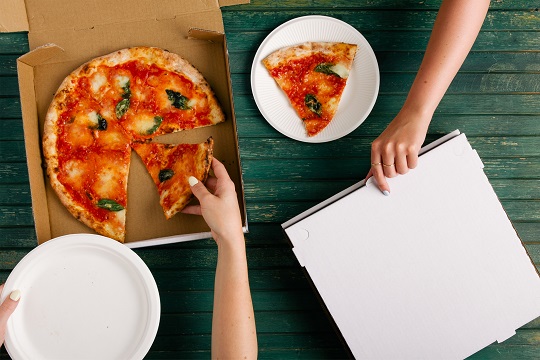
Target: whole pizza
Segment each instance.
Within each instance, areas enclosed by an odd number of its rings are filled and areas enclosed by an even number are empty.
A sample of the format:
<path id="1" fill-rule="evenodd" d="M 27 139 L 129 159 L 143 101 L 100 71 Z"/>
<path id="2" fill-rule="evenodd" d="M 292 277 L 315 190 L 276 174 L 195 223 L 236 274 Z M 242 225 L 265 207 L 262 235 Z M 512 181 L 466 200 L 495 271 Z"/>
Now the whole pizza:
<path id="1" fill-rule="evenodd" d="M 92 60 L 84 64 L 67 76 L 58 89 L 47 112 L 44 125 L 43 148 L 50 183 L 67 209 L 78 219 L 99 233 L 120 241 L 125 239 L 126 210 L 128 205 L 127 184 L 132 148 L 136 149 L 159 135 L 218 124 L 226 119 L 212 90 L 200 72 L 181 56 L 158 48 L 148 47 L 136 47 L 121 50 Z M 188 151 L 181 156 L 176 154 L 178 163 L 174 165 L 175 176 L 161 176 L 164 182 L 181 184 L 167 187 L 183 194 L 175 194 L 175 198 L 182 198 L 181 207 L 176 203 L 172 212 L 164 206 L 164 210 L 168 218 L 183 208 L 192 194 L 187 182 L 188 177 L 192 175 L 202 181 L 206 179 L 212 157 L 213 141 L 209 140 L 202 144 L 155 146 L 154 153 L 145 155 L 159 158 L 171 147 Z"/>

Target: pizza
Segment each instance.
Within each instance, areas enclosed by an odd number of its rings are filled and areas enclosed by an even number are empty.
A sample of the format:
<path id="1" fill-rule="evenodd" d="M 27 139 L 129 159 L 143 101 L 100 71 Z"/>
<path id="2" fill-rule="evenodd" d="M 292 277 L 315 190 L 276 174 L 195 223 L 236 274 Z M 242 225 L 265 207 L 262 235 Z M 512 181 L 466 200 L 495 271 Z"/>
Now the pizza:
<path id="1" fill-rule="evenodd" d="M 224 121 L 225 117 L 216 97 L 204 77 L 189 62 L 178 55 L 154 47 L 136 47 L 121 50 L 92 60 L 82 65 L 66 77 L 55 94 L 45 118 L 43 138 L 43 149 L 48 175 L 52 187 L 71 214 L 98 233 L 120 241 L 124 241 L 127 203 L 127 182 L 130 165 L 131 148 L 133 144 L 147 142 L 160 135 L 217 124 Z"/>
<path id="2" fill-rule="evenodd" d="M 353 44 L 328 42 L 307 42 L 302 44 L 281 48 L 267 56 L 262 61 L 270 75 L 284 92 L 303 123 L 308 136 L 314 136 L 320 133 L 330 122 L 334 118 L 352 66 L 357 49 L 357 45 Z"/>
<path id="3" fill-rule="evenodd" d="M 162 207 L 166 218 L 169 219 L 185 207 L 193 195 L 188 180 L 189 176 L 195 176 L 200 182 L 205 182 L 208 175 L 213 157 L 213 139 L 209 138 L 206 142 L 199 144 L 165 144 L 153 142 L 149 143 L 133 143 L 132 147 L 142 160 L 157 187 L 160 199 L 160 203 Z"/>

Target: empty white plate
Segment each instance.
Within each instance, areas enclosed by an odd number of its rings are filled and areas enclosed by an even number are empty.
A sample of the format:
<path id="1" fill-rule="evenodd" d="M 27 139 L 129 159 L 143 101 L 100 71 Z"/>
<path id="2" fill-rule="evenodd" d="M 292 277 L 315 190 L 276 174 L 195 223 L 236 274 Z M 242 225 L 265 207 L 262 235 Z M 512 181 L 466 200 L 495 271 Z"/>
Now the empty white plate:
<path id="1" fill-rule="evenodd" d="M 138 255 L 124 245 L 103 236 L 88 234 L 74 234 L 52 239 L 37 247 L 24 257 L 9 276 L 1 297 L 2 301 L 15 289 L 21 290 L 20 304 L 8 322 L 5 343 L 7 351 L 13 359 L 142 359 L 148 352 L 156 336 L 160 318 L 160 303 L 158 289 L 151 272 Z"/>

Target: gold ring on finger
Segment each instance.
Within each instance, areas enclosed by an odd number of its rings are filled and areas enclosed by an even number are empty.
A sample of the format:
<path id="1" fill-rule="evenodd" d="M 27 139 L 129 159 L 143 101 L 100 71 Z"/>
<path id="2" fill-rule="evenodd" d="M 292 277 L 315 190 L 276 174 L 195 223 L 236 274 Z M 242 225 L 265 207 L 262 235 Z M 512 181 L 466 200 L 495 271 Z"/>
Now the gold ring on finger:
<path id="1" fill-rule="evenodd" d="M 371 166 L 383 165 L 382 164 L 381 162 L 376 162 L 378 163 L 371 163 Z"/>
<path id="2" fill-rule="evenodd" d="M 394 166 L 394 162 L 393 164 L 383 164 L 385 163 L 381 164 L 386 167 L 389 167 Z"/>

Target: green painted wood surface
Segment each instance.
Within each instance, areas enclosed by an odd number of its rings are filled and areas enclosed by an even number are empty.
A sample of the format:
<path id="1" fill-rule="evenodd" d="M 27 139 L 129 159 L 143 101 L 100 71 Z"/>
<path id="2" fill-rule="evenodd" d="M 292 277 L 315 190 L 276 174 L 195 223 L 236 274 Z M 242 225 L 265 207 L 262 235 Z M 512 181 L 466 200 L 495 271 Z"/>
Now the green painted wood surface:
<path id="1" fill-rule="evenodd" d="M 400 108 L 420 63 L 440 1 L 378 0 L 349 1 L 295 0 L 279 1 L 255 0 L 250 4 L 223 8 L 223 15 L 228 43 L 250 231 L 246 240 L 261 359 L 325 359 L 346 357 L 346 352 L 292 252 L 279 224 L 311 206 L 362 179 L 369 169 L 369 146 Z M 438 109 L 428 132 L 428 142 L 457 128 L 466 133 L 485 164 L 485 172 L 525 245 L 535 266 L 540 270 L 540 14 L 540 1 L 494 0 L 477 41 Z M 273 28 L 290 19 L 309 14 L 333 16 L 348 22 L 362 32 L 375 50 L 381 73 L 380 94 L 373 112 L 360 127 L 344 138 L 330 143 L 314 145 L 296 142 L 281 135 L 262 118 L 251 96 L 250 71 L 254 55 L 260 43 Z M 209 358 L 213 282 L 217 251 L 211 239 L 136 251 L 153 271 L 161 293 L 163 315 L 157 338 L 147 359 Z M 36 245 L 16 72 L 16 58 L 28 50 L 27 34 L 23 33 L 0 34 L 0 280 L 4 281 L 18 261 Z M 475 359 L 540 359 L 540 318 L 520 328 L 515 336 L 501 344 L 493 344 L 470 358 Z M 3 349 L 0 358 L 9 358 Z"/>

